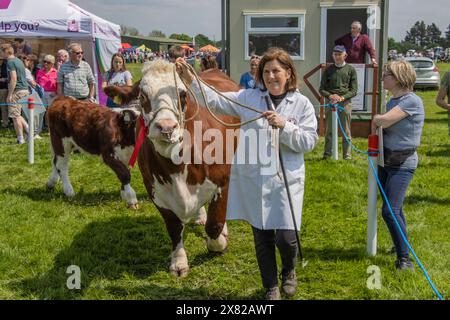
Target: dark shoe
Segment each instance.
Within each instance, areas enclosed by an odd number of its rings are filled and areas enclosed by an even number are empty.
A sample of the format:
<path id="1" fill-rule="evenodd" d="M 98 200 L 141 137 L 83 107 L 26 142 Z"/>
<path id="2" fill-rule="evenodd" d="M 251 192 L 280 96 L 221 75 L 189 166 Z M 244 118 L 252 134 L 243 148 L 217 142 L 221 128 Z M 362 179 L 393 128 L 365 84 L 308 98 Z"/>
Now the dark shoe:
<path id="1" fill-rule="evenodd" d="M 402 258 L 398 258 L 395 263 L 396 269 L 399 270 L 409 270 L 414 271 L 414 267 L 410 259 L 408 258 L 404 258 L 404 257 Z"/>
<path id="2" fill-rule="evenodd" d="M 265 299 L 268 300 L 281 300 L 281 296 L 280 291 L 278 287 L 275 287 L 267 289 L 265 296 Z"/>
<path id="3" fill-rule="evenodd" d="M 292 270 L 285 274 L 282 273 L 281 275 L 282 287 L 282 291 L 286 296 L 290 297 L 294 296 L 297 290 L 298 285 L 296 276 L 295 269 Z"/>
<path id="4" fill-rule="evenodd" d="M 327 155 L 323 155 L 322 160 L 327 160 L 331 158 L 331 156 Z"/>

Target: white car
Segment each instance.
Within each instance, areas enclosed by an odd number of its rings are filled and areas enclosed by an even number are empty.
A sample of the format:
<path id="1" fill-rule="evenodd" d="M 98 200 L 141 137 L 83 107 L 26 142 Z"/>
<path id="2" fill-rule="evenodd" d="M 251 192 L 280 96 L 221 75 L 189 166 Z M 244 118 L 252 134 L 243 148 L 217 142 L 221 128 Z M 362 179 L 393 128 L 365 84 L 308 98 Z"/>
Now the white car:
<path id="1" fill-rule="evenodd" d="M 404 59 L 411 63 L 416 71 L 416 80 L 415 87 L 425 88 L 430 87 L 435 88 L 439 88 L 440 82 L 440 76 L 439 71 L 434 62 L 430 58 L 422 57 L 409 57 Z"/>

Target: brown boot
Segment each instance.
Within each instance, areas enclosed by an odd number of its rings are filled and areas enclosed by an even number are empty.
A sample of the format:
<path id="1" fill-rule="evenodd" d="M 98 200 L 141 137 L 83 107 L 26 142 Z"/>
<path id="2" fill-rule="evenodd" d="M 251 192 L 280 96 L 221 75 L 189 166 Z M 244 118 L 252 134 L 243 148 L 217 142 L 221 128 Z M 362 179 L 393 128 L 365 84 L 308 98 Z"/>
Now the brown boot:
<path id="1" fill-rule="evenodd" d="M 282 290 L 284 294 L 288 297 L 290 297 L 294 296 L 297 290 L 298 285 L 296 276 L 295 269 L 292 270 L 286 273 L 282 273 L 281 275 L 282 285 Z"/>
<path id="2" fill-rule="evenodd" d="M 278 287 L 275 287 L 267 289 L 265 296 L 265 299 L 268 300 L 281 300 L 281 296 L 280 291 Z"/>

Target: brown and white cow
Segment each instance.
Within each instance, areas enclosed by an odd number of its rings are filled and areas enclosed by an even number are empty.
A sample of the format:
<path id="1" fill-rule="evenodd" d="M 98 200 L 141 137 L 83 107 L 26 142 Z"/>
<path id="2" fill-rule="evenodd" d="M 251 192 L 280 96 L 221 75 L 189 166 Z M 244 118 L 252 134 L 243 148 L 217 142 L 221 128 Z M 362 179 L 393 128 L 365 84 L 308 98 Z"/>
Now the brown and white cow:
<path id="1" fill-rule="evenodd" d="M 189 270 L 187 256 L 183 244 L 183 232 L 185 224 L 194 217 L 202 206 L 209 203 L 205 228 L 207 235 L 207 246 L 210 252 L 223 252 L 228 246 L 228 233 L 225 221 L 230 170 L 230 162 L 207 164 L 203 161 L 194 165 L 194 149 L 202 151 L 211 143 L 196 139 L 190 146 L 192 157 L 190 163 L 175 164 L 170 155 L 181 148 L 184 129 L 192 136 L 194 135 L 194 122 L 201 125 L 202 133 L 209 129 L 218 129 L 224 138 L 233 139 L 234 151 L 237 144 L 236 134 L 228 137 L 225 133 L 226 128 L 211 117 L 205 109 L 199 108 L 186 92 L 185 87 L 173 69 L 175 65 L 162 60 L 155 60 L 144 67 L 142 80 L 132 88 L 108 87 L 105 91 L 110 97 L 119 96 L 125 102 L 139 96 L 142 114 L 148 127 L 148 134 L 139 153 L 138 162 L 148 194 L 162 215 L 172 242 L 171 261 L 169 271 L 176 276 L 185 276 Z M 203 78 L 217 89 L 223 91 L 238 91 L 239 87 L 228 77 L 219 71 L 212 70 L 204 73 Z M 239 119 L 223 116 L 220 118 L 229 123 L 237 123 Z M 198 113 L 195 118 L 185 122 L 184 128 L 180 126 L 181 118 L 189 119 L 194 115 L 197 109 Z M 182 107 L 183 114 L 178 113 L 179 101 Z M 175 79 L 177 79 L 178 95 L 176 91 Z"/>
<path id="2" fill-rule="evenodd" d="M 134 149 L 135 139 L 135 133 L 137 114 L 130 110 L 124 110 L 120 112 L 115 112 L 108 108 L 89 102 L 80 101 L 70 97 L 61 97 L 54 100 L 47 112 L 49 131 L 53 156 L 52 163 L 52 172 L 47 183 L 48 188 L 53 188 L 61 176 L 64 194 L 72 198 L 75 194 L 68 175 L 68 163 L 71 152 L 77 150 L 94 155 L 100 155 L 104 163 L 114 171 L 121 183 L 121 196 L 131 208 L 136 209 L 138 203 L 135 192 L 130 184 L 131 178 L 128 162 Z"/>

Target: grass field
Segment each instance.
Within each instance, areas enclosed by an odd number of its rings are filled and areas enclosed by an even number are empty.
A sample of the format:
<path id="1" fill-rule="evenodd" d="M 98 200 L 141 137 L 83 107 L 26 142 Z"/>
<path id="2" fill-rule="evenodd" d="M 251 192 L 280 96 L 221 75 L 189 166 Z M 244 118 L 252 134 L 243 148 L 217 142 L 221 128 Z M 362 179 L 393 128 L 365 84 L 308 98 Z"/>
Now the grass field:
<path id="1" fill-rule="evenodd" d="M 167 273 L 171 246 L 162 218 L 149 201 L 138 168 L 133 169 L 132 184 L 138 195 L 141 208 L 137 211 L 127 210 L 119 195 L 119 182 L 111 171 L 96 158 L 80 154 L 73 155 L 70 165 L 71 179 L 77 196 L 71 200 L 64 198 L 60 184 L 54 191 L 46 191 L 45 183 L 50 171 L 50 153 L 47 133 L 44 139 L 36 142 L 35 165 L 28 165 L 26 155 L 27 145 L 16 146 L 13 130 L 0 130 L 0 299 L 259 299 L 263 296 L 250 227 L 245 222 L 229 222 L 230 240 L 229 250 L 223 255 L 208 255 L 205 243 L 206 236 L 202 227 L 189 225 L 185 233 L 185 242 L 191 269 L 187 278 L 177 279 Z M 354 154 L 354 161 L 320 161 L 324 144 L 322 137 L 314 151 L 306 155 L 307 175 L 301 235 L 304 253 L 309 263 L 305 269 L 297 268 L 300 285 L 296 299 L 435 299 L 434 295 L 417 264 L 415 273 L 397 273 L 394 267 L 395 257 L 386 253 L 392 244 L 386 227 L 380 215 L 379 220 L 378 255 L 370 259 L 366 254 L 367 158 Z M 450 166 L 450 139 L 447 133 L 447 114 L 433 104 L 437 91 L 419 91 L 426 106 L 426 120 L 420 148 L 420 165 L 408 190 L 405 208 L 410 241 L 441 293 L 447 298 L 450 291 L 450 199 L 449 188 Z M 65 272 L 71 264 L 81 267 L 81 290 L 70 290 L 65 286 L 69 275 Z M 377 265 L 381 271 L 382 289 L 370 291 L 365 284 L 368 278 L 367 267 Z M 360 149 L 367 149 L 366 139 L 353 139 Z M 449 65 L 440 65 L 441 72 L 449 69 Z"/>

